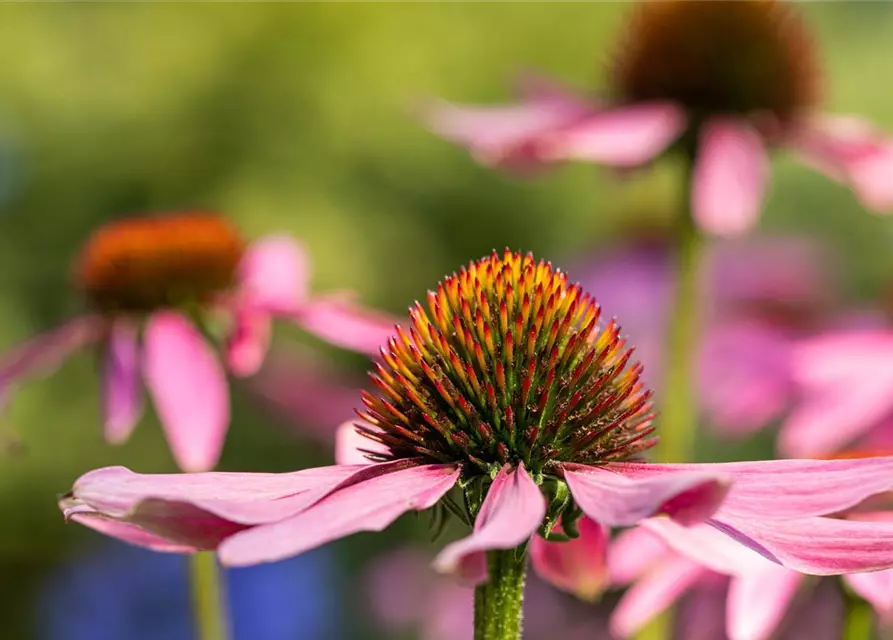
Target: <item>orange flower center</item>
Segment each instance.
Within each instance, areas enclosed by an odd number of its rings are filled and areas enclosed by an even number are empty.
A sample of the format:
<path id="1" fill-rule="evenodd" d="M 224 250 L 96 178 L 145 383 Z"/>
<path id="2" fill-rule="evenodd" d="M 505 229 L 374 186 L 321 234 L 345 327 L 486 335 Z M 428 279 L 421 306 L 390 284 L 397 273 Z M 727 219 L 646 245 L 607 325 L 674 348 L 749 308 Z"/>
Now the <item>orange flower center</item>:
<path id="1" fill-rule="evenodd" d="M 784 122 L 818 100 L 818 65 L 810 34 L 796 9 L 775 0 L 700 1 L 695 0 L 648 0 L 640 4 L 633 15 L 612 66 L 612 83 L 621 100 L 629 101 L 671 100 L 682 105 L 699 117 L 718 113 L 740 113 L 767 112 Z"/>
<path id="2" fill-rule="evenodd" d="M 106 312 L 147 312 L 160 308 L 207 302 L 217 294 L 230 289 L 235 281 L 237 267 L 245 249 L 245 242 L 234 227 L 222 217 L 211 213 L 190 212 L 151 217 L 140 217 L 111 222 L 93 233 L 77 258 L 74 267 L 76 284 L 92 307 Z"/>

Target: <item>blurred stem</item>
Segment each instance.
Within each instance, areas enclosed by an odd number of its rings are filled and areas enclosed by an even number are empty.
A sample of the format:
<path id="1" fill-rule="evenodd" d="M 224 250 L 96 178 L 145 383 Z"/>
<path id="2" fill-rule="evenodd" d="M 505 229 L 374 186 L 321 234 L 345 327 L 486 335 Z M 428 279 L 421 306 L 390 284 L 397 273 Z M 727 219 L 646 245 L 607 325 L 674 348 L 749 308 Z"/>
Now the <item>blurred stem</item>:
<path id="1" fill-rule="evenodd" d="M 475 588 L 474 602 L 474 640 L 520 640 L 522 627 L 523 594 L 525 582 L 527 558 L 525 547 L 487 552 L 487 560 L 489 571 L 489 580 Z"/>
<path id="2" fill-rule="evenodd" d="M 691 213 L 691 176 L 695 158 L 692 154 L 687 157 L 683 191 L 683 207 L 676 221 L 676 270 L 677 276 L 674 306 L 671 315 L 666 353 L 664 385 L 661 394 L 660 441 L 658 452 L 663 462 L 684 462 L 693 460 L 695 435 L 697 431 L 698 409 L 693 386 L 699 330 L 698 322 L 699 300 L 698 292 L 701 239 Z"/>
<path id="3" fill-rule="evenodd" d="M 874 637 L 874 617 L 873 612 L 870 606 L 866 601 L 854 596 L 848 596 L 846 603 L 845 625 L 842 640 L 865 640 Z"/>
<path id="4" fill-rule="evenodd" d="M 226 640 L 229 636 L 228 625 L 224 608 L 222 578 L 220 569 L 217 563 L 216 555 L 212 552 L 199 552 L 190 557 L 193 605 L 193 611 L 195 623 L 195 639 L 200 640 Z"/>

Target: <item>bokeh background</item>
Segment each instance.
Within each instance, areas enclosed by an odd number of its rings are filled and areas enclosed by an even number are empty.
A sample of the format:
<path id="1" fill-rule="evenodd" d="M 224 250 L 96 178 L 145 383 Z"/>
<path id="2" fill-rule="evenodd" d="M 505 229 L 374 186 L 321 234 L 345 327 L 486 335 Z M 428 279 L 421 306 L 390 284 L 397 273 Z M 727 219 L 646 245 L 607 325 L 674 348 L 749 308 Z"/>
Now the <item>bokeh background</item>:
<path id="1" fill-rule="evenodd" d="M 669 165 L 622 182 L 591 166 L 570 166 L 525 181 L 479 167 L 464 152 L 427 133 L 412 114 L 430 96 L 480 103 L 507 99 L 514 74 L 536 68 L 596 93 L 627 3 L 56 4 L 0 6 L 0 207 L 0 348 L 53 326 L 82 308 L 69 283 L 69 263 L 90 230 L 108 219 L 132 213 L 202 207 L 229 214 L 251 236 L 286 231 L 302 239 L 313 259 L 315 288 L 354 288 L 368 304 L 399 314 L 444 274 L 494 248 L 519 247 L 563 265 L 594 254 L 640 227 L 661 228 L 673 214 L 675 168 Z M 127 446 L 111 448 L 100 437 L 95 358 L 88 352 L 68 362 L 58 374 L 22 387 L 1 416 L 4 451 L 0 461 L 0 637 L 7 638 L 188 638 L 185 564 L 177 558 L 146 556 L 62 521 L 54 499 L 80 474 L 99 465 L 122 464 L 141 471 L 174 470 L 154 417 L 147 417 Z M 357 536 L 277 569 L 232 578 L 239 638 L 399 637 L 372 624 L 362 587 L 376 555 L 409 539 L 430 549 L 424 519 L 406 518 L 385 534 Z M 889 287 L 893 220 L 866 214 L 846 190 L 779 155 L 761 229 L 806 234 L 828 243 L 840 256 L 840 280 L 853 300 L 884 300 Z M 853 1 L 802 5 L 816 32 L 825 65 L 828 108 L 859 113 L 893 131 L 893 99 L 888 80 L 893 38 L 893 3 Z M 285 470 L 331 461 L 330 423 L 272 408 L 257 384 L 235 384 L 234 418 L 222 465 L 224 469 Z M 298 352 L 304 370 L 338 378 L 348 386 L 361 386 L 366 363 L 282 327 L 273 360 L 285 362 Z M 726 458 L 744 457 L 744 449 L 719 451 Z M 294 377 L 296 395 L 305 383 Z"/>

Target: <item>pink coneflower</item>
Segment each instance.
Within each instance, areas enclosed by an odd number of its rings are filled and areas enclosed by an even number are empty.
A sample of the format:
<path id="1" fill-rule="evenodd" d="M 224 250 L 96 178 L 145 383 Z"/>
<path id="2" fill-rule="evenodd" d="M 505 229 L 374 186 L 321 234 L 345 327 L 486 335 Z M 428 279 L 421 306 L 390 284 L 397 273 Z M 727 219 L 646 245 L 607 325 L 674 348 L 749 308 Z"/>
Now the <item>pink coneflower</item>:
<path id="1" fill-rule="evenodd" d="M 789 460 L 727 464 L 661 465 L 637 461 L 655 441 L 649 397 L 615 322 L 599 325 L 599 309 L 593 298 L 547 263 L 506 251 L 469 264 L 429 293 L 427 310 L 419 303 L 410 310 L 411 325 L 388 340 L 372 379 L 379 392 L 364 396 L 363 422 L 354 435 L 366 439 L 370 464 L 333 466 L 284 474 L 220 473 L 176 475 L 139 475 L 118 466 L 84 474 L 60 503 L 68 518 L 143 546 L 172 551 L 215 549 L 225 565 L 245 565 L 282 559 L 356 532 L 382 530 L 405 512 L 441 506 L 474 526 L 471 535 L 447 546 L 436 559 L 436 567 L 478 585 L 492 576 L 520 600 L 527 541 L 538 536 L 555 541 L 575 537 L 583 514 L 604 527 L 628 526 L 662 513 L 683 526 L 705 522 L 782 565 L 817 574 L 882 569 L 893 565 L 893 525 L 855 522 L 822 517 L 853 506 L 869 496 L 893 488 L 893 458 L 821 461 Z M 518 629 L 513 621 L 501 617 L 507 633 Z"/>
<path id="2" fill-rule="evenodd" d="M 857 118 L 819 116 L 819 68 L 811 36 L 796 7 L 770 0 L 743 0 L 735 2 L 705 2 L 693 0 L 653 0 L 638 3 L 610 66 L 611 102 L 588 101 L 553 87 L 525 91 L 521 104 L 502 108 L 465 108 L 444 104 L 432 108 L 426 117 L 433 131 L 472 149 L 478 159 L 491 164 L 539 164 L 565 160 L 585 160 L 623 168 L 645 165 L 670 149 L 683 151 L 694 163 L 691 187 L 693 216 L 702 229 L 725 236 L 748 230 L 755 223 L 768 182 L 768 148 L 788 147 L 825 175 L 849 185 L 867 208 L 885 210 L 893 206 L 890 176 L 893 172 L 893 144 Z"/>
<path id="3" fill-rule="evenodd" d="M 95 231 L 78 255 L 73 270 L 75 284 L 91 311 L 8 352 L 0 366 L 0 394 L 6 395 L 16 382 L 58 365 L 73 351 L 98 342 L 102 348 L 102 401 L 106 438 L 115 443 L 126 441 L 142 413 L 143 384 L 150 393 L 173 454 L 182 470 L 197 471 L 212 468 L 219 457 L 230 418 L 226 373 L 212 344 L 215 323 L 228 322 L 221 341 L 229 371 L 240 376 L 252 374 L 261 364 L 269 343 L 271 318 L 285 317 L 334 344 L 372 353 L 389 330 L 388 319 L 361 310 L 342 297 L 310 298 L 307 290 L 308 264 L 301 246 L 286 236 L 267 237 L 247 245 L 236 228 L 221 216 L 199 211 L 113 221 Z"/>

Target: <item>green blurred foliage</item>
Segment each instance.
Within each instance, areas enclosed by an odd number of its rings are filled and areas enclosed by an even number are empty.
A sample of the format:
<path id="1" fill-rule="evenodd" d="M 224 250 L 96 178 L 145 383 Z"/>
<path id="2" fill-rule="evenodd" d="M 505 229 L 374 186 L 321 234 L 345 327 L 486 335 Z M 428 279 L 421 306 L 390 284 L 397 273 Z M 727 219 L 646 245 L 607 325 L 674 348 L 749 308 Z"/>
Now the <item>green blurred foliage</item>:
<path id="1" fill-rule="evenodd" d="M 365 301 L 398 313 L 445 273 L 493 248 L 517 247 L 557 261 L 608 241 L 644 211 L 672 212 L 675 195 L 672 166 L 622 183 L 591 167 L 574 165 L 525 182 L 478 167 L 461 151 L 425 132 L 412 113 L 427 97 L 440 96 L 470 103 L 509 98 L 512 76 L 536 68 L 596 93 L 626 4 L 600 3 L 34 4 L 0 6 L 0 162 L 0 346 L 12 345 L 80 310 L 68 282 L 69 261 L 91 229 L 111 217 L 144 211 L 206 206 L 232 215 L 250 236 L 285 230 L 303 239 L 313 257 L 317 288 L 356 288 Z M 31 591 L 43 571 L 96 536 L 62 523 L 54 499 L 78 474 L 99 465 L 124 464 L 143 471 L 173 469 L 153 417 L 145 420 L 130 443 L 117 449 L 104 444 L 99 433 L 94 354 L 83 354 L 49 379 L 24 386 L 2 420 L 22 436 L 24 451 L 0 460 L 0 606 L 5 638 L 28 637 Z M 833 242 L 845 257 L 843 278 L 859 295 L 870 297 L 887 285 L 892 222 L 864 213 L 848 192 L 785 158 L 778 158 L 764 228 L 812 233 Z M 845 2 L 803 5 L 816 29 L 826 63 L 829 108 L 860 113 L 893 130 L 893 101 L 887 81 L 893 27 L 893 4 Z M 286 469 L 327 460 L 330 454 L 299 442 L 273 427 L 237 388 L 233 426 L 222 466 L 233 469 Z M 342 545 L 352 564 L 389 538 L 364 536 Z M 341 363 L 361 369 L 362 359 L 338 356 Z"/>

